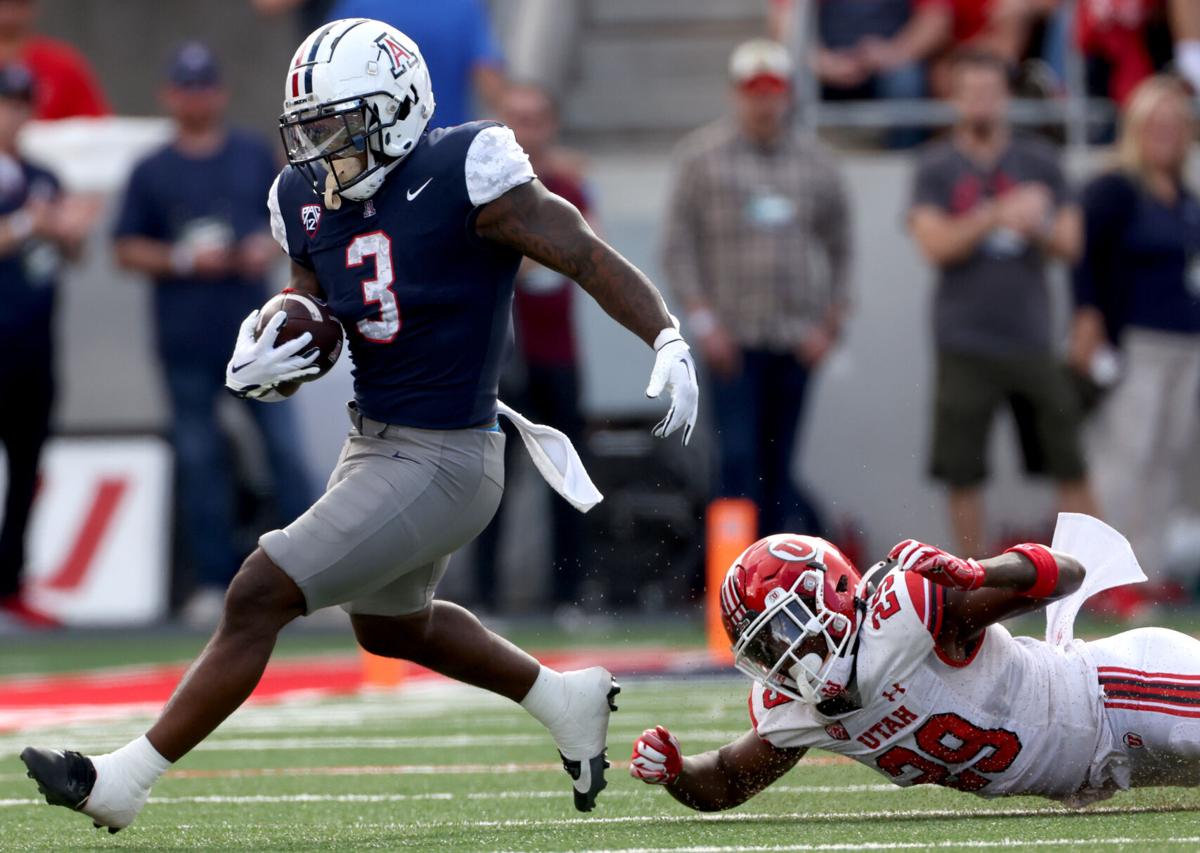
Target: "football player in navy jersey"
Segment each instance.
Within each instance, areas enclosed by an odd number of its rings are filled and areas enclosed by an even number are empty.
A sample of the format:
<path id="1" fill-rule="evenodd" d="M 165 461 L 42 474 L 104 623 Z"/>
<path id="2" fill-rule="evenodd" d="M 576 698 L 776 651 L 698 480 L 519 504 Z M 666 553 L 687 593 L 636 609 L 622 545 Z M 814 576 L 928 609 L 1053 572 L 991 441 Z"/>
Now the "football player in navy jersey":
<path id="1" fill-rule="evenodd" d="M 517 701 L 548 729 L 571 777 L 576 808 L 589 811 L 603 786 L 608 720 L 617 685 L 603 667 L 557 673 L 485 628 L 469 611 L 432 597 L 451 553 L 474 538 L 492 518 L 503 491 L 503 433 L 496 427 L 498 374 L 508 339 L 514 276 L 523 255 L 577 281 L 611 316 L 656 350 L 647 395 L 669 391 L 671 406 L 654 433 L 664 437 L 682 428 L 685 443 L 695 422 L 698 396 L 693 359 L 659 293 L 646 277 L 593 233 L 575 208 L 543 187 L 509 129 L 488 121 L 425 132 L 435 104 L 429 76 L 416 44 L 394 28 L 369 19 L 346 19 L 323 26 L 302 42 L 287 72 L 281 128 L 289 161 L 268 194 L 274 235 L 292 260 L 291 288 L 324 298 L 347 332 L 356 377 L 351 432 L 324 496 L 288 528 L 266 532 L 231 584 L 219 628 L 147 735 L 100 757 L 29 747 L 21 755 L 48 802 L 82 811 L 112 832 L 134 821 L 160 774 L 204 739 L 249 696 L 262 674 L 280 629 L 296 617 L 337 603 L 349 612 L 359 644 L 374 654 L 405 659 Z M 275 347 L 282 313 L 255 337 L 256 311 L 245 320 L 227 370 L 227 386 L 237 394 L 266 401 L 282 398 L 279 384 L 313 375 L 315 357 L 306 334 Z"/>

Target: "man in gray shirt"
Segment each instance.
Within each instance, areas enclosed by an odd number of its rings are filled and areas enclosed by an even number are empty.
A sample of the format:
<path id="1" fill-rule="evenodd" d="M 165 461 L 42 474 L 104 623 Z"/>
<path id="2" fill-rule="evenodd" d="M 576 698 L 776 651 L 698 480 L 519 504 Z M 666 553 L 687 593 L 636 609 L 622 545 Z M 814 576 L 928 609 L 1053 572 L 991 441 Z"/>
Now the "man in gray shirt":
<path id="1" fill-rule="evenodd" d="M 967 54 L 955 60 L 951 97 L 959 117 L 949 139 L 930 145 L 918 166 L 908 224 L 921 251 L 939 272 L 933 308 L 937 371 L 933 424 L 931 474 L 948 485 L 951 522 L 961 554 L 985 554 L 982 485 L 986 478 L 987 440 L 996 409 L 1008 402 L 1016 417 L 1028 472 L 1052 476 L 1058 484 L 1060 510 L 1095 513 L 1079 442 L 1079 402 L 1053 347 L 1046 267 L 1049 259 L 1073 260 L 1081 250 L 1081 223 L 1053 149 L 1045 143 L 1013 137 L 1007 122 L 1008 92 L 1007 66 L 989 55 Z"/>

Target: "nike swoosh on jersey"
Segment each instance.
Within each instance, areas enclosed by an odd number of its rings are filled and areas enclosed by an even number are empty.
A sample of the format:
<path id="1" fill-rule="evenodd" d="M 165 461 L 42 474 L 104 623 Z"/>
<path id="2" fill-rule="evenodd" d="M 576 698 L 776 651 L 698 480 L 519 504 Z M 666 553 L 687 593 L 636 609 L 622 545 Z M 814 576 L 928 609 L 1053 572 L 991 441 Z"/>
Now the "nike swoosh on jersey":
<path id="1" fill-rule="evenodd" d="M 432 176 L 428 180 L 417 189 L 414 191 L 409 189 L 406 193 L 407 200 L 411 202 L 432 182 Z"/>

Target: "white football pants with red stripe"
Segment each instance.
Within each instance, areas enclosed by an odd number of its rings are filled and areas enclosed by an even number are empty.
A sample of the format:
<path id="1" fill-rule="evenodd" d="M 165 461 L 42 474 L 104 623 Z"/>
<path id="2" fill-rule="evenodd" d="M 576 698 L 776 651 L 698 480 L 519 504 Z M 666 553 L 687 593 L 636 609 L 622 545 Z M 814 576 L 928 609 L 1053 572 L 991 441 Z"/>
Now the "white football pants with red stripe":
<path id="1" fill-rule="evenodd" d="M 1124 749 L 1134 786 L 1179 785 L 1200 786 L 1200 640 L 1172 630 L 1149 627 L 1130 631 L 1086 644 L 1097 667 L 1100 685 L 1104 692 L 1104 709 L 1118 749 Z"/>

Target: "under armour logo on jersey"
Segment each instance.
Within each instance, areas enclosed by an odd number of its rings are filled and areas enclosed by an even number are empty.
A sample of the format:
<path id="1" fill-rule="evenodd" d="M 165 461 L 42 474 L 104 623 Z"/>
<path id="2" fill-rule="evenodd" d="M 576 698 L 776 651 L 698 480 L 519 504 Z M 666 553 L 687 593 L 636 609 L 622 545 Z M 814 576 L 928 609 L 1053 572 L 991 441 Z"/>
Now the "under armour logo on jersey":
<path id="1" fill-rule="evenodd" d="M 896 701 L 897 696 L 906 693 L 906 689 L 898 682 L 894 682 L 892 686 L 892 690 L 885 690 L 880 692 L 888 701 L 892 702 Z"/>
<path id="2" fill-rule="evenodd" d="M 300 210 L 302 223 L 306 233 L 310 238 L 314 236 L 319 228 L 322 215 L 322 207 L 318 204 L 304 204 Z"/>
<path id="3" fill-rule="evenodd" d="M 408 70 L 415 61 L 415 56 L 406 48 L 385 32 L 374 42 L 387 57 L 390 63 L 393 77 L 398 78 Z"/>

